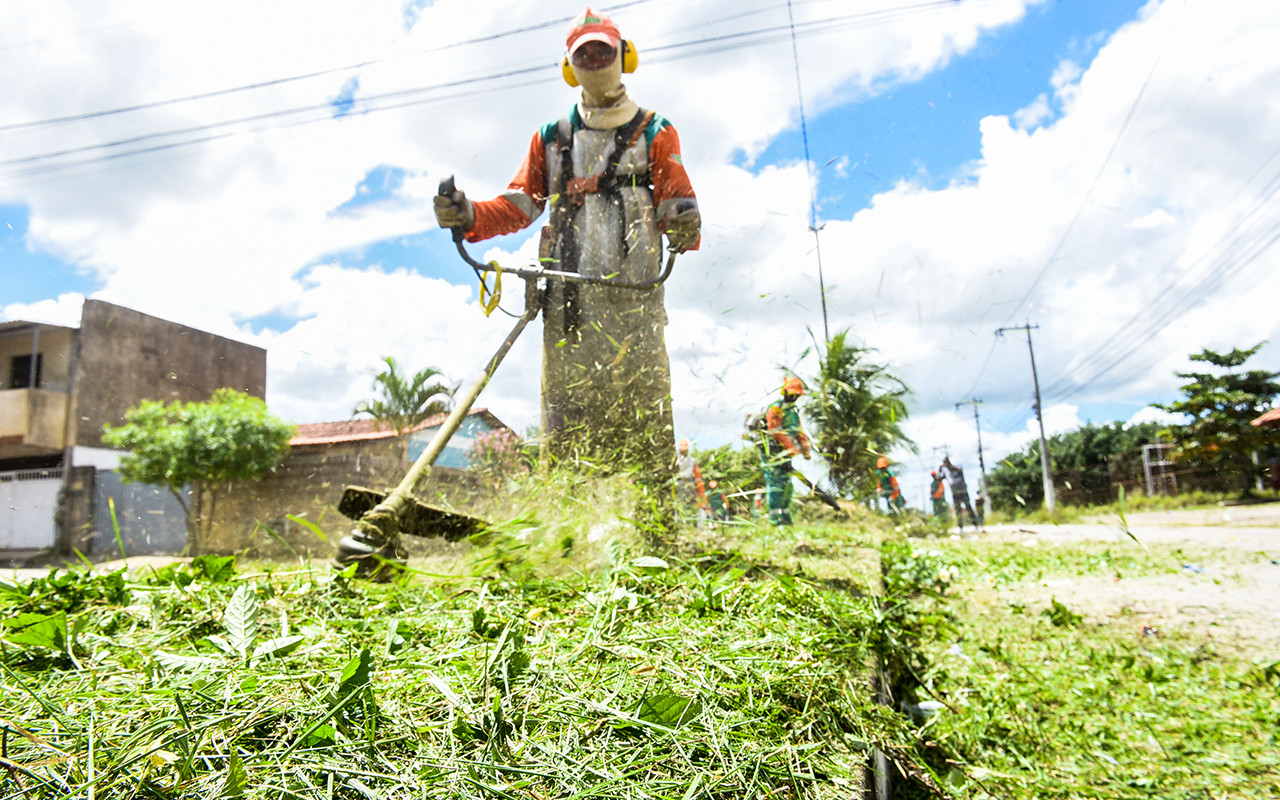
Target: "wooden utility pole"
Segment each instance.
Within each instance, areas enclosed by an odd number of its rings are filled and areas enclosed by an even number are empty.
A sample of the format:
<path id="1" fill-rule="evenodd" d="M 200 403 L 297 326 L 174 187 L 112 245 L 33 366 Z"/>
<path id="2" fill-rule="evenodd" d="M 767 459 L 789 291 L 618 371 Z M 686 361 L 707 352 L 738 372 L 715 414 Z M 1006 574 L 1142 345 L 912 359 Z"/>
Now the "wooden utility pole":
<path id="1" fill-rule="evenodd" d="M 955 407 L 957 410 L 963 405 L 972 405 L 977 433 L 977 439 L 979 463 L 980 467 L 980 486 L 983 497 L 990 503 L 990 495 L 988 490 L 981 438 L 981 432 L 978 408 L 982 401 L 979 399 L 971 399 L 967 401 L 956 402 Z"/>
<path id="2" fill-rule="evenodd" d="M 1033 326 L 1029 322 L 1021 326 L 1004 327 L 997 329 L 996 334 L 1001 336 L 1005 330 L 1025 330 L 1030 354 L 1035 402 L 1034 408 L 1039 426 L 1039 434 L 1044 492 L 1045 509 L 1051 512 L 1055 510 L 1056 500 L 1048 450 L 1044 429 L 1040 391 L 1038 381 L 1031 336 L 1031 329 L 1038 329 L 1038 325 Z"/>

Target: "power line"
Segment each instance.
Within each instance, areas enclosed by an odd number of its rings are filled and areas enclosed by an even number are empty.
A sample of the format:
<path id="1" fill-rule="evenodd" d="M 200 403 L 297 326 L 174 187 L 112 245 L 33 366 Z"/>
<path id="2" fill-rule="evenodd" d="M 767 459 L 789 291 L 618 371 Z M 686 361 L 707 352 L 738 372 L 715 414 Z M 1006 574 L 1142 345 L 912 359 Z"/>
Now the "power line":
<path id="1" fill-rule="evenodd" d="M 232 119 L 164 131 L 155 131 L 121 139 L 27 156 L 0 162 L 0 167 L 21 167 L 10 174 L 21 176 L 77 167 L 223 138 L 227 135 L 205 135 L 212 131 L 271 120 L 326 112 L 304 122 L 320 122 L 331 118 L 332 102 L 327 102 L 274 110 Z M 439 101 L 444 98 L 427 97 L 416 102 L 386 103 L 390 99 L 420 96 L 444 89 L 462 86 L 473 86 L 515 77 L 546 74 L 545 78 L 531 82 L 472 90 L 469 96 L 554 81 L 559 73 L 553 65 L 539 65 L 394 91 L 360 98 L 360 113 L 366 114 Z M 655 64 L 724 52 L 761 46 L 790 38 L 793 32 L 791 25 L 776 25 L 718 35 L 653 47 L 646 50 Z M 949 9 L 955 5 L 954 0 L 928 0 L 908 6 L 840 15 L 794 24 L 794 35 L 802 36 L 834 33 L 848 28 L 886 23 L 932 10 Z M 176 136 L 194 136 L 181 142 L 143 148 L 31 170 L 25 166 L 90 152 L 129 146 Z M 91 117 L 186 101 L 199 96 L 194 96 L 60 118 L 65 121 L 75 117 Z M 486 41 L 556 24 L 562 24 L 561 19 L 449 45 Z M 303 79 L 311 74 L 246 85 L 207 94 L 213 96 L 245 90 L 249 88 Z M 652 0 L 636 0 L 613 9 L 636 5 Z M 18 125 L 34 125 L 58 120 L 45 120 Z M 355 67 L 344 67 L 322 72 L 337 72 Z"/>
<path id="2" fill-rule="evenodd" d="M 1074 229 L 1084 210 L 1088 205 L 1099 182 L 1120 144 L 1150 83 L 1160 59 L 1157 57 L 1138 92 L 1134 98 L 1105 158 L 1094 176 L 1084 198 L 1050 254 L 1023 296 L 1014 307 L 1010 314 L 1006 319 L 1005 324 L 1019 314 L 1032 294 L 1039 285 Z"/>
<path id="3" fill-rule="evenodd" d="M 1064 399 L 1080 393 L 1140 350 L 1145 344 L 1264 254 L 1280 238 L 1280 222 L 1274 216 L 1246 230 L 1247 225 L 1280 196 L 1280 172 L 1273 175 L 1257 197 L 1228 230 L 1177 279 L 1170 281 L 1158 295 L 1149 301 L 1089 355 L 1075 359 L 1064 376 L 1046 388 L 1045 394 Z M 1236 197 L 1280 152 L 1279 147 L 1268 155 L 1237 192 Z M 1091 361 L 1101 362 L 1087 378 L 1076 380 L 1069 375 Z M 1197 265 L 1206 264 L 1197 277 L 1191 277 Z M 1172 262 L 1165 267 L 1166 272 L 1174 267 Z"/>
<path id="4" fill-rule="evenodd" d="M 376 58 L 346 65 L 295 75 L 271 79 L 184 96 L 56 117 L 17 123 L 0 124 L 0 133 L 63 124 L 135 112 L 262 89 L 360 69 L 380 63 L 387 59 Z M 491 42 L 519 34 L 537 31 L 571 22 L 575 17 L 564 17 L 483 36 L 462 40 L 417 52 L 422 53 L 441 52 L 469 45 Z M 611 12 L 644 4 L 653 0 L 633 0 L 629 2 L 606 7 L 605 11 Z"/>
<path id="5" fill-rule="evenodd" d="M 821 254 L 819 229 L 816 218 L 816 189 L 812 168 L 800 68 L 791 0 L 787 0 L 788 17 L 790 22 L 791 42 L 797 89 L 797 94 L 809 195 L 810 229 L 814 235 L 818 272 L 818 278 L 823 321 L 824 343 L 830 342 L 827 306 Z"/>

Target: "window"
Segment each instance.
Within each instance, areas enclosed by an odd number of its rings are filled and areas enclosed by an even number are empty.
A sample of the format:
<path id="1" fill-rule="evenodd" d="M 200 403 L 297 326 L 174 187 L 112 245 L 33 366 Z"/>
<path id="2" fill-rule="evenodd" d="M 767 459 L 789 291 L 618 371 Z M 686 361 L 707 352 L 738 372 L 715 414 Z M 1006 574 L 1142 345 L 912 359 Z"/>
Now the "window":
<path id="1" fill-rule="evenodd" d="M 36 354 L 34 381 L 32 379 L 32 355 L 16 356 L 12 358 L 11 365 L 9 386 L 14 389 L 39 387 L 41 383 L 42 363 L 42 354 Z"/>

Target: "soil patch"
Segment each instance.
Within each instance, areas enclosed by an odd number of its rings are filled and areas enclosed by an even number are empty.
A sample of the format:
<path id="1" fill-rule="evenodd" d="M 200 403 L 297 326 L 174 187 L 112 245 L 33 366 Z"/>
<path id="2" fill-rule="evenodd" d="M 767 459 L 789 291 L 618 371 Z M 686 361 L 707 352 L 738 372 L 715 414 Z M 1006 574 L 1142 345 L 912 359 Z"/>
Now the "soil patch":
<path id="1" fill-rule="evenodd" d="M 1130 531 L 1154 550 L 1170 553 L 1170 572 L 1143 576 L 1053 576 L 996 590 L 996 602 L 1022 602 L 1030 609 L 1046 608 L 1054 598 L 1085 618 L 1087 623 L 1130 627 L 1135 636 L 1166 636 L 1173 633 L 1251 660 L 1268 661 L 1280 658 L 1280 528 L 1195 525 L 1187 514 L 1174 525 L 1153 525 L 1129 517 Z M 1128 541 L 1116 522 L 1110 525 L 1039 525 L 994 529 L 986 535 L 1002 537 L 1028 547 L 1051 547 L 1058 543 L 1083 540 Z"/>

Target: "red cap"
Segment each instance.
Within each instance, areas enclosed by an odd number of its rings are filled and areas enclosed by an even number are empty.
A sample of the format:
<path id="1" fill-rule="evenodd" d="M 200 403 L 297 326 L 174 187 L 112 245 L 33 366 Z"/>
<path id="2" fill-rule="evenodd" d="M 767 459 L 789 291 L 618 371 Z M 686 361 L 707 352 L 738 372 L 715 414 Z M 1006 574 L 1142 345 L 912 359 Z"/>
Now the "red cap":
<path id="1" fill-rule="evenodd" d="M 576 48 L 583 43 L 590 41 L 601 41 L 616 47 L 621 43 L 622 39 L 620 32 L 611 19 L 587 7 L 583 14 L 576 18 L 570 28 L 566 40 L 567 53 L 572 54 Z"/>

